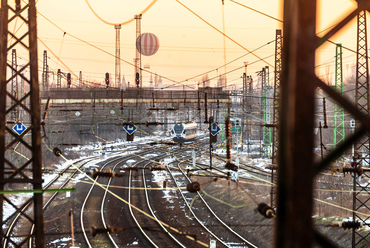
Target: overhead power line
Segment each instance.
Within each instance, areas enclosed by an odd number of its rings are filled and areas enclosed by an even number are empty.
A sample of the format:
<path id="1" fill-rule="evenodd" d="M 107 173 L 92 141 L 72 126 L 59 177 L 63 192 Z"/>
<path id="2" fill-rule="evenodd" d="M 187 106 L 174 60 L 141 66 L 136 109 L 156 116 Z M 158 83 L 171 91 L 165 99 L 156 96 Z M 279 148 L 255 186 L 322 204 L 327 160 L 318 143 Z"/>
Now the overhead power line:
<path id="1" fill-rule="evenodd" d="M 237 2 L 233 0 L 229 0 L 232 2 L 242 6 L 251 10 L 260 14 L 268 17 L 279 22 L 283 23 L 283 21 L 274 17 L 273 17 L 269 15 L 267 15 L 267 14 L 252 8 Z"/>
<path id="2" fill-rule="evenodd" d="M 218 32 L 220 33 L 233 42 L 237 45 L 242 48 L 249 53 L 250 53 L 273 68 L 274 68 L 274 66 L 266 61 L 262 58 L 252 52 L 236 41 L 229 36 L 224 33 L 208 22 L 204 19 L 189 8 L 178 0 L 175 1 L 177 2 L 189 11 L 200 19 L 208 25 L 214 29 Z"/>
<path id="3" fill-rule="evenodd" d="M 134 21 L 135 19 L 135 17 L 132 18 L 127 21 L 120 23 L 114 23 L 108 22 L 106 21 L 97 14 L 94 10 L 90 4 L 88 0 L 85 0 L 85 1 L 90 9 L 97 18 L 104 23 L 110 25 L 114 26 L 116 25 L 120 25 L 122 26 L 130 23 Z M 153 0 L 144 10 L 139 13 L 139 16 L 141 13 L 141 15 L 148 11 L 157 1 L 158 0 Z"/>

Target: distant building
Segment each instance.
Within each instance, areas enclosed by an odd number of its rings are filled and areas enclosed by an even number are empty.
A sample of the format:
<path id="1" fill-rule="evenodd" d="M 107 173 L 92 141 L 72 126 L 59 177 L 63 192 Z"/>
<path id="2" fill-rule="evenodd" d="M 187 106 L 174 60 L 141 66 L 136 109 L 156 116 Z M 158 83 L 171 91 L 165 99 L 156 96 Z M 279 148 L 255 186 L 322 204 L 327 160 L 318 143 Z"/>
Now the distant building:
<path id="1" fill-rule="evenodd" d="M 128 87 L 127 86 L 124 75 L 123 74 L 122 79 L 120 86 L 120 90 L 124 90 Z"/>
<path id="2" fill-rule="evenodd" d="M 163 88 L 162 80 L 161 76 L 159 76 L 158 81 L 158 87 L 155 88 L 161 89 L 159 88 Z"/>

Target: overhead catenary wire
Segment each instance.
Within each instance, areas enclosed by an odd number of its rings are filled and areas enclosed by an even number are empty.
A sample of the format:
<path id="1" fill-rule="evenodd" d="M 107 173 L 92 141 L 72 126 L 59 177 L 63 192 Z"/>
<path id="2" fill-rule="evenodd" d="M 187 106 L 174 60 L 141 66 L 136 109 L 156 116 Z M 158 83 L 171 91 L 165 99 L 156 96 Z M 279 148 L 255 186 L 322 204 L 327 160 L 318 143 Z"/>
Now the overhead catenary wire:
<path id="1" fill-rule="evenodd" d="M 104 23 L 110 25 L 114 26 L 117 25 L 122 25 L 120 26 L 126 25 L 134 21 L 135 19 L 135 17 L 132 18 L 126 21 L 119 23 L 112 23 L 105 20 L 98 15 L 94 10 L 90 4 L 88 0 L 85 0 L 85 1 L 89 8 L 98 19 Z M 141 15 L 142 15 L 148 11 L 158 0 L 154 0 L 145 8 L 138 14 Z"/>
<path id="2" fill-rule="evenodd" d="M 197 14 L 188 7 L 182 3 L 178 0 L 175 1 L 177 2 L 193 14 L 215 30 L 223 35 L 231 41 L 246 51 L 250 53 L 273 68 L 274 68 L 274 66 L 266 61 L 262 58 L 257 55 L 239 43 L 229 36 L 224 33 L 208 22 L 203 18 Z"/>
<path id="3" fill-rule="evenodd" d="M 95 45 L 76 36 L 72 34 L 67 32 L 61 28 L 44 15 L 39 12 L 37 13 L 49 22 L 54 26 L 65 34 L 79 41 L 105 53 L 113 57 L 115 57 L 115 55 Z M 183 85 L 184 82 L 189 82 L 187 81 L 196 77 L 192 77 L 181 81 L 177 81 L 173 79 L 167 77 L 153 72 L 143 68 L 141 70 L 149 73 L 153 73 L 156 74 L 162 78 L 174 83 L 174 85 Z M 233 60 L 233 61 L 226 63 L 229 64 L 235 61 L 240 58 L 250 54 L 253 54 L 253 52 L 269 44 L 274 41 L 271 41 L 267 43 L 252 51 L 249 51 L 247 48 L 248 53 L 243 55 L 238 58 Z M 120 59 L 120 60 L 132 66 L 136 66 L 134 64 L 125 60 L 121 58 Z M 207 74 L 208 72 L 198 75 L 198 77 Z M 226 75 L 226 74 L 234 71 L 236 70 L 233 70 L 223 74 L 221 75 Z M 259 58 L 261 59 L 257 61 L 264 61 L 264 58 Z M 218 69 L 223 67 L 226 65 L 222 65 L 217 68 Z M 76 77 L 78 76 L 74 73 L 72 74 Z M 243 66 L 238 68 L 244 68 L 244 66 Z M 221 31 L 217 29 L 218 31 L 222 33 Z M 210 71 L 214 71 L 216 69 L 214 69 Z M 273 56 L 272 54 L 271 56 L 267 56 L 269 57 Z M 243 46 L 242 48 L 245 50 Z M 53 55 L 57 57 L 59 56 Z M 43 44 L 45 44 L 44 41 Z M 69 70 L 72 72 L 70 69 Z"/>

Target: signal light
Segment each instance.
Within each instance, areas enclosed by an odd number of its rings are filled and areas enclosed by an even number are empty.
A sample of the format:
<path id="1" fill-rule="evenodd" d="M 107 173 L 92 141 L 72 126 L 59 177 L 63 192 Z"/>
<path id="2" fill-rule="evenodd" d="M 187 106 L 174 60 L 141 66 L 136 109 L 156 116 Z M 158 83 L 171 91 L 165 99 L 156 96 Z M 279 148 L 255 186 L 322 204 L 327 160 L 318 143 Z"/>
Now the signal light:
<path id="1" fill-rule="evenodd" d="M 109 81 L 109 73 L 106 73 L 105 76 L 105 82 L 107 86 L 106 86 L 108 89 Z"/>
<path id="2" fill-rule="evenodd" d="M 135 82 L 137 87 L 139 88 L 139 85 L 140 81 L 139 83 L 140 79 L 140 76 L 138 72 L 136 72 Z"/>
<path id="3" fill-rule="evenodd" d="M 68 73 L 67 76 L 67 82 L 68 88 L 70 88 L 71 82 L 71 73 Z"/>

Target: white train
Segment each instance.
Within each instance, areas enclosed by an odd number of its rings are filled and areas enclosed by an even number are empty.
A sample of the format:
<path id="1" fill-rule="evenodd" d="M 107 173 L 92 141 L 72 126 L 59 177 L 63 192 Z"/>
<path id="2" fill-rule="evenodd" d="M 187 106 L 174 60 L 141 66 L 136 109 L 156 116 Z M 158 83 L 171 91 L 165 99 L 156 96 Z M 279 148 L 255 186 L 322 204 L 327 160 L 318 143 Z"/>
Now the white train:
<path id="1" fill-rule="evenodd" d="M 174 125 L 172 129 L 173 137 L 173 141 L 176 142 L 181 143 L 192 140 L 197 136 L 197 124 L 194 122 L 190 122 L 186 123 L 179 123 Z"/>

